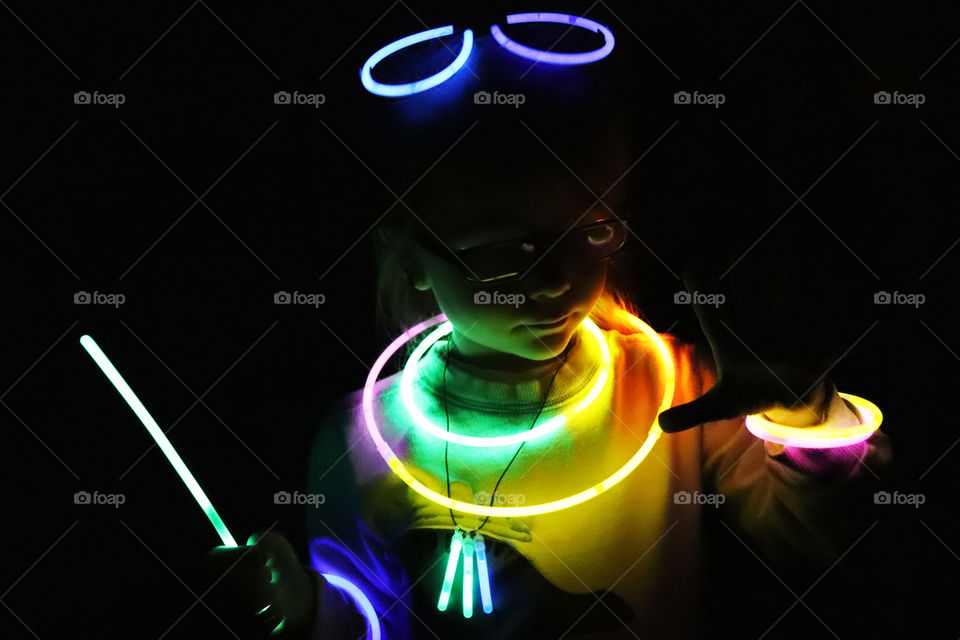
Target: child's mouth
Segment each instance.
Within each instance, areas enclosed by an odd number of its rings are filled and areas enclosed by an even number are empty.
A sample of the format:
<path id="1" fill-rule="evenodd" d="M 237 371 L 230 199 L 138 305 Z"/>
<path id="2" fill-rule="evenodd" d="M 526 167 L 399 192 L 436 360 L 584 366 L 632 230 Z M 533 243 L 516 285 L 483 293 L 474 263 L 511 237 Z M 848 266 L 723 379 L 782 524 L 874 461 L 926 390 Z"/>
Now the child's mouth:
<path id="1" fill-rule="evenodd" d="M 552 321 L 533 323 L 525 323 L 526 327 L 536 330 L 550 330 L 560 328 L 564 326 L 570 317 L 569 313 L 558 320 Z"/>

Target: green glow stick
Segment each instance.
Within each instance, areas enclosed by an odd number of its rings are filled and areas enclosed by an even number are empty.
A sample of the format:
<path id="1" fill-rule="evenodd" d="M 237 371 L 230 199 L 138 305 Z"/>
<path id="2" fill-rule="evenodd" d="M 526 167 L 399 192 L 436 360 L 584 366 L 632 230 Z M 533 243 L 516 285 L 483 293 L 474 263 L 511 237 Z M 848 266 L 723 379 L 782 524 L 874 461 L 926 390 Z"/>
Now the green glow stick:
<path id="1" fill-rule="evenodd" d="M 453 537 L 451 542 L 451 546 L 441 592 L 438 603 L 438 609 L 445 612 L 448 606 L 453 583 L 461 552 L 461 546 L 463 541 L 463 537 L 460 531 L 457 531 Z"/>
<path id="2" fill-rule="evenodd" d="M 474 542 L 472 536 L 465 536 L 463 544 L 463 574 L 462 578 L 463 596 L 462 609 L 464 618 L 468 618 L 472 617 L 473 611 L 473 574 L 474 552 Z"/>
<path id="3" fill-rule="evenodd" d="M 80 339 L 81 344 L 93 359 L 141 421 L 175 469 L 217 532 L 225 546 L 232 547 L 238 546 L 217 512 L 191 473 L 161 429 L 135 394 L 94 340 L 88 335 L 83 335 Z"/>
<path id="4" fill-rule="evenodd" d="M 485 553 L 485 545 L 483 537 L 479 533 L 475 533 L 474 553 L 477 561 L 478 579 L 480 590 L 482 608 L 484 612 L 488 614 L 492 612 L 493 608 L 487 563 Z"/>

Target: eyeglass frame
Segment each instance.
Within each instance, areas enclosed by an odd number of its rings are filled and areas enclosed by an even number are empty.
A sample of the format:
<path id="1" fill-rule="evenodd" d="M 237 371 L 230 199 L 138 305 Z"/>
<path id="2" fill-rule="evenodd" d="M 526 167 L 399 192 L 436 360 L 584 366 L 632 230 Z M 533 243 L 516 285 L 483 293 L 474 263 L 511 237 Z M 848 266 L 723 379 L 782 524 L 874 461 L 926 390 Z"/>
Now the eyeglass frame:
<path id="1" fill-rule="evenodd" d="M 636 218 L 631 214 L 620 216 L 613 216 L 568 229 L 562 233 L 552 234 L 535 234 L 521 238 L 480 245 L 460 250 L 454 250 L 434 236 L 428 236 L 419 228 L 414 234 L 414 242 L 427 251 L 449 262 L 456 262 L 460 269 L 463 279 L 473 284 L 483 285 L 521 280 L 539 259 L 543 255 L 563 240 L 569 233 L 615 222 L 623 224 L 627 233 L 619 248 L 603 258 L 582 260 L 563 258 L 572 262 L 586 263 L 607 260 L 626 249 L 631 234 L 630 223 Z M 525 243 L 529 243 L 536 247 L 547 247 L 543 249 L 535 249 L 535 256 L 529 268 L 522 274 L 486 279 L 475 278 L 463 257 L 477 251 Z"/>

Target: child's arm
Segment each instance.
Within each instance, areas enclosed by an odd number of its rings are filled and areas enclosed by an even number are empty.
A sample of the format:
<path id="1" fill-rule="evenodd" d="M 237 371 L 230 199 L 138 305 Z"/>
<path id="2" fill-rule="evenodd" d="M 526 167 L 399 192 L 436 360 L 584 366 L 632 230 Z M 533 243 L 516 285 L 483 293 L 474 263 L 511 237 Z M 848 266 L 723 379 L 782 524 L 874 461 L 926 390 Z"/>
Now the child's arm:
<path id="1" fill-rule="evenodd" d="M 802 559 L 820 563 L 835 560 L 862 531 L 843 530 L 844 525 L 854 525 L 857 519 L 836 517 L 863 508 L 868 493 L 861 488 L 886 466 L 891 456 L 891 440 L 879 429 L 868 441 L 833 449 L 808 449 L 767 443 L 748 431 L 743 417 L 706 423 L 702 427 L 702 470 L 705 483 L 726 497 L 724 515 L 732 516 L 735 524 L 772 561 Z M 829 387 L 827 423 L 839 427 L 860 423 L 859 416 Z M 767 413 L 768 417 L 799 427 L 810 425 L 812 419 L 801 410 L 791 413 Z M 715 374 L 708 366 L 700 369 L 704 392 L 715 384 Z"/>
<path id="2" fill-rule="evenodd" d="M 316 574 L 332 574 L 347 581 L 363 594 L 360 600 L 347 588 L 332 586 L 329 581 L 322 581 L 323 588 L 318 594 L 318 609 L 313 638 L 351 639 L 363 636 L 368 624 L 361 611 L 365 607 L 376 614 L 384 638 L 409 638 L 410 585 L 404 569 L 364 518 L 358 477 L 368 481 L 371 475 L 391 473 L 370 443 L 360 417 L 355 393 L 329 412 L 322 421 L 311 452 L 307 487 L 310 493 L 324 496 L 319 504 L 307 506 L 307 530 L 312 571 Z"/>
<path id="3" fill-rule="evenodd" d="M 722 283 L 707 265 L 689 268 L 683 275 L 688 291 L 723 292 L 724 298 L 715 304 L 692 304 L 709 348 L 682 349 L 680 369 L 699 382 L 685 386 L 694 393 L 660 414 L 660 425 L 666 434 L 696 427 L 701 434 L 701 463 L 703 482 L 726 497 L 720 517 L 746 534 L 772 560 L 807 560 L 810 566 L 837 557 L 868 528 L 869 522 L 852 516 L 865 513 L 869 497 L 862 491 L 890 458 L 890 440 L 879 430 L 866 442 L 835 449 L 817 451 L 764 443 L 746 428 L 745 416 L 760 413 L 798 427 L 823 422 L 838 426 L 861 422 L 824 378 L 833 362 L 828 336 L 831 326 L 831 283 L 815 265 L 791 260 L 791 266 L 776 260 L 764 267 L 734 269 Z M 815 262 L 814 252 L 802 257 Z"/>

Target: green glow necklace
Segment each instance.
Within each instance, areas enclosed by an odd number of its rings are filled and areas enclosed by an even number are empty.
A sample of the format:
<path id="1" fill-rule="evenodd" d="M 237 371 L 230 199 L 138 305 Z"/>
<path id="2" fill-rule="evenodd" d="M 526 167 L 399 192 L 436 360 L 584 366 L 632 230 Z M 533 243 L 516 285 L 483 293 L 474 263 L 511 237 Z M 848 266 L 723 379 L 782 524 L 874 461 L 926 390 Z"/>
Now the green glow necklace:
<path id="1" fill-rule="evenodd" d="M 481 597 L 482 610 L 488 614 L 493 611 L 493 607 L 488 568 L 486 560 L 484 539 L 479 532 L 491 517 L 488 513 L 483 522 L 474 531 L 465 531 L 458 524 L 451 508 L 449 512 L 455 528 L 451 541 L 446 568 L 437 607 L 441 611 L 445 611 L 448 607 L 454 579 L 461 554 L 463 559 L 462 594 L 462 611 L 465 618 L 473 617 L 473 562 L 476 557 L 477 569 L 476 575 Z M 564 352 L 560 364 L 555 370 L 532 423 L 528 429 L 533 429 L 543 410 L 560 369 L 566 364 L 566 359 L 573 346 L 571 343 Z M 447 433 L 450 428 L 449 415 L 447 404 L 446 377 L 450 354 L 454 346 L 451 333 L 451 346 L 444 358 L 442 391 Z M 497 489 L 508 470 L 515 460 L 526 442 L 525 438 L 500 476 L 491 494 L 490 503 L 494 503 Z M 450 497 L 450 478 L 448 461 L 449 439 L 445 443 L 445 461 L 447 496 Z"/>

